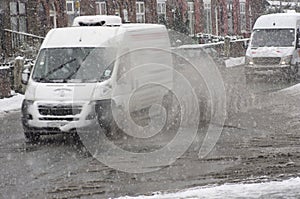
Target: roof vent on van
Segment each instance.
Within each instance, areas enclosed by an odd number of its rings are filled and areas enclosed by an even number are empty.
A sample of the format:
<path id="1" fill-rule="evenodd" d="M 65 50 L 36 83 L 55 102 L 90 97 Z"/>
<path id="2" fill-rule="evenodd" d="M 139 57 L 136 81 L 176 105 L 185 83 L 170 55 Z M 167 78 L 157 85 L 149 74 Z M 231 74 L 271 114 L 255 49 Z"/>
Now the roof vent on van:
<path id="1" fill-rule="evenodd" d="M 81 21 L 77 23 L 80 25 L 78 26 L 104 26 L 106 22 L 105 21 L 95 22 L 87 22 L 89 23 Z"/>
<path id="2" fill-rule="evenodd" d="M 119 26 L 122 24 L 121 19 L 121 18 L 117 16 L 99 15 L 93 15 L 91 16 L 79 16 L 74 19 L 72 27 L 73 26 Z"/>

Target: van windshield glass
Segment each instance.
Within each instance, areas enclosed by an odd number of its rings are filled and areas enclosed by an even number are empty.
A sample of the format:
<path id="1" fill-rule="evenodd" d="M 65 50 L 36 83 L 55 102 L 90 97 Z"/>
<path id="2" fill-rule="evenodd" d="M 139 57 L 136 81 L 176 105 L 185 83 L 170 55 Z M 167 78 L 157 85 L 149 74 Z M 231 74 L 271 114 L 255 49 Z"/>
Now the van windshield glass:
<path id="1" fill-rule="evenodd" d="M 254 30 L 251 45 L 251 47 L 291 47 L 295 46 L 295 38 L 296 38 L 294 29 L 260 29 L 258 30 Z"/>
<path id="2" fill-rule="evenodd" d="M 37 59 L 35 68 L 33 72 L 33 80 L 40 82 L 92 82 L 101 81 L 109 77 L 108 71 L 111 73 L 113 69 L 114 49 L 110 48 L 51 48 L 47 49 L 42 49 Z"/>

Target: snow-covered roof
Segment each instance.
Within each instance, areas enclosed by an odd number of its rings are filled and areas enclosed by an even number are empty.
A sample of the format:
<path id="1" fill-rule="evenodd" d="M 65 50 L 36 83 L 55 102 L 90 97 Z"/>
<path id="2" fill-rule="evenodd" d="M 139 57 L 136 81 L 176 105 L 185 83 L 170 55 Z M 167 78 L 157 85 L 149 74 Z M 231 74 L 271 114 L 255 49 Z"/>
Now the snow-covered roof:
<path id="1" fill-rule="evenodd" d="M 296 26 L 297 21 L 300 20 L 300 13 L 278 13 L 274 14 L 271 14 L 260 16 L 257 20 L 254 26 L 254 29 L 267 28 L 295 28 Z"/>
<path id="2" fill-rule="evenodd" d="M 122 24 L 121 18 L 119 16 L 101 15 L 92 15 L 88 16 L 79 16 L 74 19 L 72 27 L 73 26 L 118 26 Z"/>
<path id="3" fill-rule="evenodd" d="M 154 29 L 158 30 L 165 29 L 165 25 L 153 24 L 123 24 L 120 26 L 113 27 L 93 26 L 69 27 L 52 29 L 47 35 L 41 47 L 42 48 L 53 48 L 60 47 L 58 48 L 69 47 L 102 47 L 111 46 L 117 43 L 118 36 L 126 31 L 137 30 L 142 30 L 139 34 L 143 35 L 143 29 L 147 30 L 151 29 L 154 30 Z"/>
<path id="4" fill-rule="evenodd" d="M 107 45 L 107 42 L 117 34 L 119 27 L 99 27 L 91 26 L 87 27 L 85 26 L 83 27 L 72 27 L 60 28 L 52 29 L 47 35 L 41 47 L 41 48 L 72 47 L 97 47 L 101 46 L 103 47 Z"/>

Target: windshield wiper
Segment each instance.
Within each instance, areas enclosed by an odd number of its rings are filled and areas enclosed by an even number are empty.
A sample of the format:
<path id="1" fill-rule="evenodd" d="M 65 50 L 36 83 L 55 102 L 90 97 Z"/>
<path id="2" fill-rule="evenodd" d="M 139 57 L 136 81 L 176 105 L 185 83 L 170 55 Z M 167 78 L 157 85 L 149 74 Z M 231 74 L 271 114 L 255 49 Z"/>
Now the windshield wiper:
<path id="1" fill-rule="evenodd" d="M 33 80 L 36 80 L 34 81 L 45 83 L 49 81 L 47 78 L 43 77 L 36 77 L 38 78 L 33 78 Z"/>
<path id="2" fill-rule="evenodd" d="M 67 79 L 69 80 L 65 80 L 65 82 L 72 83 L 93 83 L 97 82 L 97 79 Z"/>
<path id="3" fill-rule="evenodd" d="M 34 78 L 35 81 L 43 83 L 65 83 L 66 81 L 62 79 L 49 79 L 44 77 L 40 77 L 38 78 Z"/>
<path id="4" fill-rule="evenodd" d="M 48 77 L 52 74 L 60 69 L 61 69 L 66 65 L 75 61 L 76 60 L 78 59 L 74 58 L 62 64 L 58 67 L 48 72 L 42 77 L 41 76 L 40 80 L 48 80 Z"/>
<path id="5" fill-rule="evenodd" d="M 68 80 L 75 74 L 76 74 L 82 65 L 82 64 L 86 59 L 88 56 L 92 51 L 92 50 L 88 52 L 82 60 L 80 64 L 76 67 L 74 71 L 69 74 L 66 78 L 63 79 Z"/>

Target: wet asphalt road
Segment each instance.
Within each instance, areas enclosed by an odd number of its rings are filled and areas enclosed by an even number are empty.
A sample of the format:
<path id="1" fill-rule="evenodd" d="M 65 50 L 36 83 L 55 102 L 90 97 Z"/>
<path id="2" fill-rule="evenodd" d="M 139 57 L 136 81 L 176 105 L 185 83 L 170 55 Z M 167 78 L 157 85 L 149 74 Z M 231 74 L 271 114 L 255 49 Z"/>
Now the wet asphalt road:
<path id="1" fill-rule="evenodd" d="M 286 178 L 300 175 L 300 136 L 299 132 L 300 124 L 300 106 L 298 93 L 291 93 L 281 90 L 298 83 L 274 82 L 259 80 L 246 85 L 242 66 L 228 69 L 222 68 L 221 72 L 224 79 L 227 96 L 227 118 L 221 136 L 213 149 L 206 158 L 202 159 L 197 156 L 204 136 L 201 132 L 205 130 L 205 125 L 198 133 L 192 145 L 175 162 L 168 166 L 158 166 L 154 172 L 135 174 L 116 170 L 102 163 L 90 156 L 81 142 L 69 136 L 44 136 L 39 144 L 33 144 L 25 143 L 20 121 L 20 112 L 13 112 L 5 114 L 0 120 L 0 198 L 105 198 L 129 195 L 150 194 L 157 191 L 175 190 L 202 185 L 229 182 Z M 123 149 L 135 151 L 148 151 L 161 147 L 169 142 L 172 133 L 167 134 L 157 140 L 150 140 L 147 146 L 142 146 L 134 140 L 129 139 L 116 141 Z M 111 157 L 117 164 L 120 159 L 114 153 Z"/>

